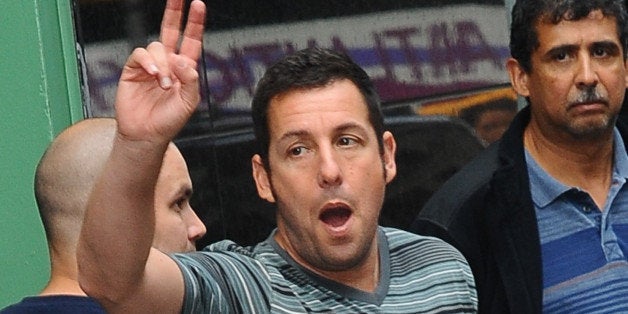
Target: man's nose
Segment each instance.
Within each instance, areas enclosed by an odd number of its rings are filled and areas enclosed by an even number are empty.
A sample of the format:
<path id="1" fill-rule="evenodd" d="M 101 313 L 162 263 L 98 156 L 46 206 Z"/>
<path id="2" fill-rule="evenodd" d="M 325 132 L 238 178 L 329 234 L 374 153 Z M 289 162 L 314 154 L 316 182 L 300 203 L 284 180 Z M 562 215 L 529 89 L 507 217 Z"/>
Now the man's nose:
<path id="1" fill-rule="evenodd" d="M 599 80 L 595 63 L 589 54 L 584 55 L 579 58 L 578 66 L 578 70 L 576 76 L 576 85 L 580 88 L 589 88 L 598 84 Z"/>
<path id="2" fill-rule="evenodd" d="M 190 241 L 195 241 L 199 239 L 205 235 L 207 230 L 206 231 L 206 227 L 199 217 L 196 214 L 192 208 L 190 208 L 190 222 L 188 225 L 188 237 Z"/>
<path id="3" fill-rule="evenodd" d="M 329 147 L 323 149 L 319 149 L 319 165 L 318 182 L 320 186 L 325 188 L 328 187 L 339 185 L 342 183 L 342 171 L 340 166 L 338 162 L 338 158 L 337 153 L 333 148 Z"/>

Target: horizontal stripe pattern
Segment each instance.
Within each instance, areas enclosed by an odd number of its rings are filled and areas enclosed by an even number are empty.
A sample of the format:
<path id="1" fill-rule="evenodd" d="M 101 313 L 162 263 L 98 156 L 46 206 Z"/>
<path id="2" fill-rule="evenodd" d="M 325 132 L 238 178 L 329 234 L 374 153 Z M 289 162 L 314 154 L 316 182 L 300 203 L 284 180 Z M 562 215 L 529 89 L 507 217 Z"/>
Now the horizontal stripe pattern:
<path id="1" fill-rule="evenodd" d="M 380 278 L 380 283 L 390 283 L 385 287 L 379 287 L 372 294 L 361 291 L 315 276 L 301 268 L 282 252 L 276 252 L 278 247 L 272 236 L 257 246 L 242 248 L 229 241 L 223 241 L 210 245 L 202 252 L 172 255 L 182 270 L 186 288 L 183 313 L 410 313 L 473 313 L 477 311 L 477 298 L 473 278 L 468 265 L 459 252 L 439 239 L 420 236 L 390 228 L 380 228 L 380 251 L 387 251 L 380 263 L 385 278 Z"/>
<path id="2" fill-rule="evenodd" d="M 600 209 L 587 192 L 577 187 L 566 186 L 545 172 L 527 151 L 526 155 L 533 199 L 539 230 L 543 268 L 543 293 L 544 313 L 628 313 L 628 231 L 628 187 L 625 183 L 628 176 L 628 159 L 623 141 L 615 129 L 614 165 L 610 188 L 604 206 Z"/>

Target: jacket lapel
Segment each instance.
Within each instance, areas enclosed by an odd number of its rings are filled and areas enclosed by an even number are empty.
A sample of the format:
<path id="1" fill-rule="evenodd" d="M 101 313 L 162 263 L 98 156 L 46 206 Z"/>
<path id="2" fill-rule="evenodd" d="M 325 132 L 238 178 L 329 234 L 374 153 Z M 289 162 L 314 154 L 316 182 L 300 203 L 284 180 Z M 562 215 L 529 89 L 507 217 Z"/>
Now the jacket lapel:
<path id="1" fill-rule="evenodd" d="M 494 204 L 486 213 L 487 231 L 490 244 L 496 260 L 509 303 L 513 308 L 509 309 L 513 313 L 540 313 L 542 308 L 542 269 L 540 245 L 536 216 L 532 202 L 523 145 L 523 131 L 529 119 L 529 108 L 524 108 L 519 114 L 504 137 L 500 145 L 499 157 L 502 166 L 494 175 L 487 199 L 488 204 Z"/>

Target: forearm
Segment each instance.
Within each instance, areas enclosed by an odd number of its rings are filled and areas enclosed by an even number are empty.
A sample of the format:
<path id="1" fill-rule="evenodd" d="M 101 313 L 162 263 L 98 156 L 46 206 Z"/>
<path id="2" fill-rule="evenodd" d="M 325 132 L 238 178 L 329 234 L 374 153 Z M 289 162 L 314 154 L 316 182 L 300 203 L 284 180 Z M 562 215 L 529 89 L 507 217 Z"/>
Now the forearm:
<path id="1" fill-rule="evenodd" d="M 168 143 L 131 142 L 117 136 L 111 155 L 99 179 L 93 189 L 88 204 L 78 249 L 79 275 L 81 286 L 91 295 L 115 303 L 135 289 L 141 284 L 154 233 L 154 186 L 158 176 L 164 153 Z"/>
<path id="2" fill-rule="evenodd" d="M 175 262 L 167 256 L 151 247 L 153 239 L 155 222 L 154 205 L 154 191 L 166 148 L 195 111 L 200 98 L 196 62 L 200 58 L 205 12 L 204 2 L 195 0 L 191 2 L 186 25 L 181 38 L 180 30 L 183 8 L 183 0 L 167 0 L 159 42 L 152 42 L 145 48 L 136 48 L 127 60 L 118 83 L 115 102 L 117 133 L 109 159 L 91 193 L 78 246 L 79 280 L 81 286 L 89 295 L 98 299 L 109 312 L 176 312 L 180 310 L 184 290 L 182 275 Z"/>

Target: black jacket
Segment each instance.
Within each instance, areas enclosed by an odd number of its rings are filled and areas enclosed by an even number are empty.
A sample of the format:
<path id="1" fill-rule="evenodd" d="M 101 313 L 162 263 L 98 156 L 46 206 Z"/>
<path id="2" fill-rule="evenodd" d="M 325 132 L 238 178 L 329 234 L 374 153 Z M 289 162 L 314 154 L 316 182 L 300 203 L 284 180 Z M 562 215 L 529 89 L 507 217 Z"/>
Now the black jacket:
<path id="1" fill-rule="evenodd" d="M 532 202 L 523 143 L 523 132 L 530 118 L 530 109 L 526 106 L 515 118 L 501 140 L 490 146 L 449 180 L 432 196 L 411 226 L 410 230 L 418 234 L 435 236 L 443 239 L 457 248 L 467 259 L 473 271 L 478 292 L 480 313 L 542 313 L 542 267 L 539 234 L 534 208 Z M 618 122 L 618 126 L 625 142 L 627 142 L 625 126 Z"/>

